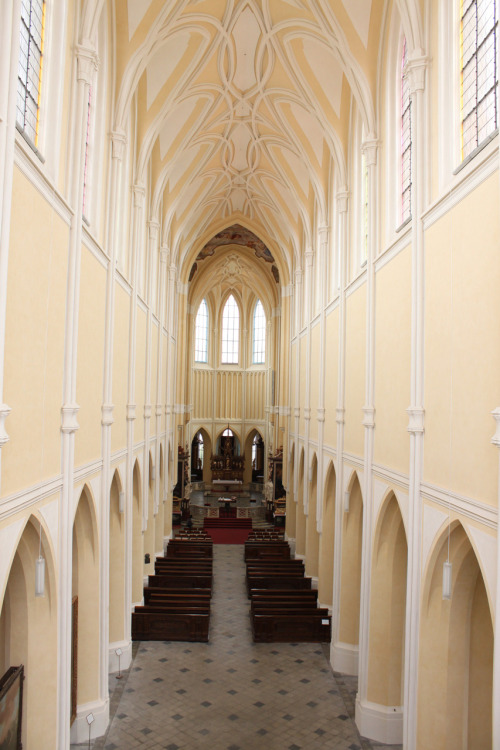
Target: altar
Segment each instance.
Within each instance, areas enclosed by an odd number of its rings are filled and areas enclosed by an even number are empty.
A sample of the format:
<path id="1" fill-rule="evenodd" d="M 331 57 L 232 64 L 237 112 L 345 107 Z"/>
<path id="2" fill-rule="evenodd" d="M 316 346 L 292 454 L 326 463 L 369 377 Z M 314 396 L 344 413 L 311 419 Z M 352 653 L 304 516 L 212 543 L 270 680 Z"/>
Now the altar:
<path id="1" fill-rule="evenodd" d="M 212 473 L 212 484 L 219 483 L 223 485 L 229 485 L 235 483 L 242 484 L 245 465 L 245 456 L 234 455 L 234 449 L 233 438 L 228 436 L 224 438 L 222 450 L 222 454 L 216 454 L 211 456 L 210 465 Z"/>

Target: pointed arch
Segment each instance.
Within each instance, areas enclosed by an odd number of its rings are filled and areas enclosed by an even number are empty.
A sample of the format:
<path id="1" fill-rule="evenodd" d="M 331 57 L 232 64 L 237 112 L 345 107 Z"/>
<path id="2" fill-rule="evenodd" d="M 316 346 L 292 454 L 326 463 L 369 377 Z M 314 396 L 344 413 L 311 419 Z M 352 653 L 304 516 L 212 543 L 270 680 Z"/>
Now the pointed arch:
<path id="1" fill-rule="evenodd" d="M 334 551 L 336 493 L 336 474 L 333 461 L 329 460 L 325 480 L 323 499 L 323 516 L 322 531 L 320 539 L 318 596 L 322 605 L 327 606 L 332 605 L 333 587 L 333 573 Z"/>

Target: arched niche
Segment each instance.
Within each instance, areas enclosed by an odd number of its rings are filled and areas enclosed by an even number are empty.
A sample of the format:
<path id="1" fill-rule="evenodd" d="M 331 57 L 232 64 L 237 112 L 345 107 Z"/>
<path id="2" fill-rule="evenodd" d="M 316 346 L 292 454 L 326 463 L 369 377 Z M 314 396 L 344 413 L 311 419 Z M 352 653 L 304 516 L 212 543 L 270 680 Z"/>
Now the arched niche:
<path id="1" fill-rule="evenodd" d="M 492 617 L 485 584 L 478 560 L 466 531 L 458 520 L 438 538 L 431 553 L 423 585 L 419 654 L 419 676 L 417 744 L 419 748 L 432 746 L 433 750 L 451 750 L 458 747 L 479 750 L 490 750 L 492 745 L 493 641 Z M 452 565 L 451 599 L 443 599 L 443 564 L 449 559 Z"/>
<path id="2" fill-rule="evenodd" d="M 295 460 L 295 443 L 293 443 L 290 452 L 290 459 L 288 473 L 288 485 L 286 511 L 286 533 L 289 538 L 295 539 L 296 535 L 296 497 L 294 493 L 294 482 Z"/>
<path id="3" fill-rule="evenodd" d="M 110 513 L 109 570 L 109 644 L 118 643 L 124 640 L 125 634 L 125 523 L 125 515 L 123 511 L 123 506 L 120 502 L 120 496 L 123 491 L 119 473 L 117 469 L 113 475 L 110 491 L 110 500 L 109 507 Z"/>
<path id="4" fill-rule="evenodd" d="M 336 475 L 334 466 L 332 461 L 330 461 L 327 469 L 323 497 L 323 516 L 322 531 L 320 540 L 318 597 L 322 605 L 329 607 L 332 603 L 334 550 L 336 491 Z"/>
<path id="5" fill-rule="evenodd" d="M 76 671 L 76 702 L 78 706 L 97 700 L 99 696 L 99 633 L 100 611 L 99 562 L 99 549 L 96 518 L 94 502 L 90 488 L 85 484 L 79 498 L 73 524 L 73 545 L 72 590 L 73 599 L 78 599 L 78 618 L 72 629 L 76 637 L 76 657 L 75 661 Z"/>
<path id="6" fill-rule="evenodd" d="M 144 545 L 144 576 L 154 573 L 155 543 L 155 512 L 154 503 L 155 471 L 151 451 L 148 454 L 148 480 L 147 489 L 148 493 L 147 500 L 147 522 L 143 537 Z M 146 555 L 149 555 L 149 562 L 146 562 Z"/>
<path id="7" fill-rule="evenodd" d="M 403 706 L 404 639 L 405 629 L 407 568 L 408 548 L 402 515 L 395 495 L 391 490 L 382 505 L 375 532 L 372 561 L 369 642 L 369 659 L 367 697 L 370 702 L 385 706 Z"/>
<path id="8" fill-rule="evenodd" d="M 244 450 L 245 462 L 244 483 L 257 482 L 264 483 L 265 459 L 265 446 L 263 438 L 261 434 L 257 428 L 253 428 L 249 432 L 246 437 Z"/>
<path id="9" fill-rule="evenodd" d="M 339 629 L 339 641 L 356 647 L 359 641 L 360 596 L 361 590 L 362 527 L 363 523 L 363 501 L 361 489 L 357 473 L 353 472 L 347 492 L 349 499 L 349 511 L 343 513 L 342 536 L 342 558 Z"/>
<path id="10" fill-rule="evenodd" d="M 297 499 L 296 512 L 296 554 L 301 555 L 305 555 L 306 539 L 306 520 L 304 514 L 304 449 L 301 448 L 299 460 L 298 473 Z"/>
<path id="11" fill-rule="evenodd" d="M 132 519 L 132 599 L 133 603 L 141 603 L 143 598 L 143 556 L 144 552 L 143 547 L 142 518 L 141 475 L 140 467 L 137 459 L 134 464 L 133 475 Z"/>
<path id="12" fill-rule="evenodd" d="M 308 514 L 305 520 L 306 526 L 306 574 L 314 578 L 318 578 L 319 552 L 319 535 L 317 529 L 317 470 L 318 464 L 315 452 L 312 458 L 310 473 L 310 480 L 308 483 L 308 490 L 309 494 L 308 503 Z"/>
<path id="13" fill-rule="evenodd" d="M 40 520 L 32 515 L 27 522 L 21 535 L 12 561 L 0 612 L 0 677 L 11 666 L 24 665 L 22 735 L 23 747 L 47 750 L 56 747 L 57 707 L 57 593 L 54 560 L 47 532 Z M 44 596 L 35 596 L 35 565 L 40 553 L 45 560 Z M 35 722 L 29 719 L 37 716 Z"/>

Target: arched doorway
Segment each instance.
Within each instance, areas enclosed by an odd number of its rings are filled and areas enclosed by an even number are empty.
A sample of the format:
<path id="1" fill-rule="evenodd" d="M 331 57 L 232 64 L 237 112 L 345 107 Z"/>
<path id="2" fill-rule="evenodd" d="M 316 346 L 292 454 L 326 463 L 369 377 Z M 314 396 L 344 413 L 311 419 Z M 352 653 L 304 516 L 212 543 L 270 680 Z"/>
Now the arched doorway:
<path id="1" fill-rule="evenodd" d="M 143 597 L 143 543 L 141 501 L 141 482 L 140 469 L 137 459 L 133 471 L 133 487 L 132 510 L 132 604 L 141 604 Z"/>
<path id="2" fill-rule="evenodd" d="M 78 706 L 97 700 L 99 696 L 99 638 L 100 606 L 99 583 L 99 559 L 97 537 L 97 527 L 94 504 L 90 490 L 86 484 L 79 498 L 73 525 L 73 547 L 72 590 L 73 600 L 77 602 L 77 618 L 73 631 L 77 636 L 73 646 L 76 650 L 74 663 L 76 668 L 76 680 L 73 679 L 73 686 L 76 682 L 76 701 Z"/>
<path id="3" fill-rule="evenodd" d="M 358 477 L 355 472 L 348 491 L 349 511 L 343 513 L 341 584 L 339 622 L 339 640 L 343 647 L 351 653 L 351 664 L 357 664 L 357 655 L 359 644 L 359 631 L 360 609 L 362 541 L 363 503 L 361 489 Z"/>
<path id="4" fill-rule="evenodd" d="M 109 637 L 110 647 L 115 643 L 123 642 L 125 636 L 125 530 L 124 513 L 120 511 L 120 505 L 121 483 L 118 471 L 114 472 L 110 490 L 110 532 L 109 555 Z"/>
<path id="5" fill-rule="evenodd" d="M 55 576 L 52 551 L 45 531 L 39 520 L 32 516 L 26 525 L 17 546 L 11 566 L 0 614 L 0 677 L 9 667 L 24 665 L 22 732 L 23 747 L 27 750 L 50 750 L 57 745 L 57 621 Z M 35 565 L 40 553 L 45 562 L 44 595 L 35 597 Z M 31 716 L 37 716 L 37 721 L 30 721 Z"/>
<path id="6" fill-rule="evenodd" d="M 404 642 L 406 605 L 407 560 L 408 552 L 406 534 L 400 509 L 395 495 L 391 492 L 383 505 L 376 529 L 372 562 L 370 614 L 368 677 L 367 686 L 367 700 L 383 706 L 403 706 Z"/>
<path id="7" fill-rule="evenodd" d="M 324 504 L 322 530 L 320 539 L 318 597 L 322 606 L 331 606 L 333 593 L 333 571 L 334 549 L 335 519 L 335 508 L 336 476 L 334 467 L 332 462 L 330 462 L 326 476 L 324 495 Z"/>
<path id="8" fill-rule="evenodd" d="M 304 487 L 304 451 L 302 448 L 299 459 L 298 478 L 297 499 L 296 512 L 296 554 L 303 556 L 305 555 L 306 530 L 306 520 L 304 516 L 304 505 L 303 501 Z"/>
<path id="9" fill-rule="evenodd" d="M 422 749 L 431 747 L 435 750 L 454 750 L 459 747 L 474 750 L 491 750 L 492 744 L 493 627 L 490 606 L 482 573 L 475 553 L 464 527 L 457 521 L 450 530 L 441 536 L 431 556 L 424 584 L 420 639 L 417 747 Z M 452 564 L 451 600 L 443 600 L 443 564 L 448 558 L 449 545 L 449 560 Z"/>
<path id="10" fill-rule="evenodd" d="M 288 476 L 288 489 L 286 499 L 286 533 L 289 539 L 295 540 L 296 534 L 296 507 L 293 489 L 294 477 L 295 455 L 295 444 L 292 444 Z"/>
<path id="11" fill-rule="evenodd" d="M 308 484 L 309 490 L 308 514 L 305 520 L 306 524 L 306 574 L 317 580 L 318 576 L 319 550 L 319 535 L 317 529 L 317 457 L 314 453 L 310 473 L 311 480 Z"/>
<path id="12" fill-rule="evenodd" d="M 154 468 L 151 453 L 148 453 L 148 485 L 147 483 L 148 492 L 147 502 L 148 512 L 146 528 L 144 534 L 144 576 L 154 573 L 155 543 L 155 532 L 154 495 Z M 149 562 L 145 561 L 149 558 Z"/>

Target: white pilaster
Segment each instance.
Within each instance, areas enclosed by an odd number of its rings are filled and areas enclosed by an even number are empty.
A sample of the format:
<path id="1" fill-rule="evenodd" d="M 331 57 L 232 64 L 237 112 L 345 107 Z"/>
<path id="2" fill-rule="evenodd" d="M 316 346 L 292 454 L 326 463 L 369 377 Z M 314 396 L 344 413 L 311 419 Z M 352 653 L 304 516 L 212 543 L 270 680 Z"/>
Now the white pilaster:
<path id="1" fill-rule="evenodd" d="M 497 533 L 497 565 L 496 588 L 494 646 L 493 669 L 493 696 L 492 703 L 493 707 L 498 707 L 500 698 L 500 545 L 498 541 L 498 530 Z M 491 440 L 492 444 L 496 446 L 498 450 L 498 480 L 497 507 L 500 507 L 500 405 L 491 413 L 496 423 L 496 428 L 495 433 Z M 492 747 L 496 748 L 500 747 L 500 712 L 497 710 L 493 710 L 493 730 Z"/>
<path id="2" fill-rule="evenodd" d="M 408 411 L 410 419 L 408 429 L 410 436 L 408 559 L 405 645 L 403 744 L 407 750 L 416 750 L 417 716 L 421 572 L 422 509 L 421 488 L 423 469 L 424 427 L 424 239 L 422 215 L 424 203 L 425 165 L 426 156 L 424 135 L 425 131 L 424 94 L 427 58 L 411 55 L 405 70 L 410 86 L 412 142 L 412 189 L 411 204 L 412 226 L 411 356 L 411 403 Z"/>

